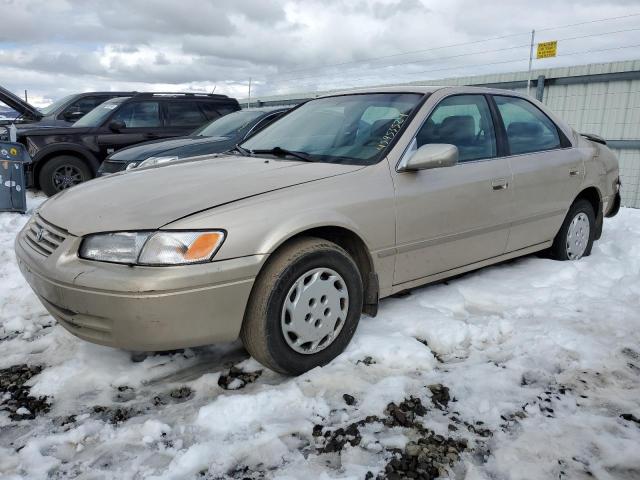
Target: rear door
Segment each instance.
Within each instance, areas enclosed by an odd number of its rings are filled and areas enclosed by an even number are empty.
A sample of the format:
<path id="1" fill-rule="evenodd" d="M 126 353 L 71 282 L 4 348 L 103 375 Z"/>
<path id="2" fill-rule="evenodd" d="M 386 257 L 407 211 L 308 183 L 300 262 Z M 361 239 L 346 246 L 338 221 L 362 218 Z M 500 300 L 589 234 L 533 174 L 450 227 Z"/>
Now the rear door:
<path id="1" fill-rule="evenodd" d="M 124 104 L 105 122 L 97 136 L 97 142 L 103 159 L 108 155 L 122 148 L 153 139 L 161 138 L 163 123 L 161 116 L 159 100 L 134 100 Z M 118 131 L 113 131 L 109 128 L 109 124 L 115 121 L 123 122 L 126 127 Z"/>
<path id="2" fill-rule="evenodd" d="M 573 199 L 577 194 L 584 175 L 584 164 L 580 153 L 573 148 L 564 134 L 544 112 L 531 102 L 523 98 L 504 95 L 494 95 L 493 98 L 502 123 L 499 127 L 505 137 L 509 155 L 508 159 L 513 173 L 513 223 L 506 251 L 514 251 L 539 244 L 553 239 L 559 228 Z"/>
<path id="3" fill-rule="evenodd" d="M 457 166 L 409 172 L 394 172 L 397 209 L 397 251 L 394 283 L 397 285 L 471 264 L 504 254 L 510 228 L 511 176 L 508 160 L 501 156 L 490 105 L 486 97 L 480 94 L 456 94 L 444 98 L 434 109 L 415 137 L 412 148 L 432 143 L 454 144 L 459 148 L 459 162 Z"/>

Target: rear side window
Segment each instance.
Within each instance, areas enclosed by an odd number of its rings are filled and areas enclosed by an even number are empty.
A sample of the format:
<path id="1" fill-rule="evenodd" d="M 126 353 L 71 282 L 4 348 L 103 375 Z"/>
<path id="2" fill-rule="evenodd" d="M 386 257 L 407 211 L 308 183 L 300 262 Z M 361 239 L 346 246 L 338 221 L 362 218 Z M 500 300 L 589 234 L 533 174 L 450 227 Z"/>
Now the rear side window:
<path id="1" fill-rule="evenodd" d="M 208 120 L 213 120 L 218 118 L 224 115 L 220 112 L 219 112 L 215 104 L 206 102 L 202 102 L 201 101 L 200 106 L 206 116 Z"/>
<path id="2" fill-rule="evenodd" d="M 237 106 L 227 104 L 223 104 L 216 102 L 203 102 L 205 101 L 199 103 L 202 110 L 205 114 L 208 120 L 213 120 L 228 114 L 240 110 Z"/>
<path id="3" fill-rule="evenodd" d="M 424 145 L 433 143 L 452 144 L 458 148 L 460 162 L 492 158 L 496 156 L 496 138 L 492 119 L 488 103 L 483 95 L 454 95 L 446 98 L 440 102 L 417 134 L 416 139 L 418 148 Z"/>
<path id="4" fill-rule="evenodd" d="M 174 102 L 166 102 L 168 126 L 177 127 L 197 127 L 208 121 L 199 107 L 197 102 Z"/>
<path id="5" fill-rule="evenodd" d="M 501 96 L 494 96 L 497 106 L 505 127 L 511 155 L 522 154 L 560 148 L 561 142 L 556 125 L 539 109 L 529 102 L 521 98 Z"/>
<path id="6" fill-rule="evenodd" d="M 147 101 L 143 102 L 136 102 L 128 103 L 121 107 L 110 120 L 124 122 L 127 128 L 149 128 L 160 127 L 161 123 L 159 111 L 159 104 L 155 101 Z"/>

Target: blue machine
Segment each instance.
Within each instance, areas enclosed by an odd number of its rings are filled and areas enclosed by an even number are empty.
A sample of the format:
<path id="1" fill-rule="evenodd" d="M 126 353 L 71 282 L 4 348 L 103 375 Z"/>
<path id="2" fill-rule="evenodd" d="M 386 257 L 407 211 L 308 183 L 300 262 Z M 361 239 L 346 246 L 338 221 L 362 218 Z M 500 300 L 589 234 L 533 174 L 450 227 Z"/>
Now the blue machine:
<path id="1" fill-rule="evenodd" d="M 25 186 L 26 182 L 24 165 L 31 163 L 31 159 L 26 149 L 22 144 L 14 142 L 0 141 L 0 212 L 5 211 L 25 213 L 27 209 L 26 198 L 26 190 Z"/>

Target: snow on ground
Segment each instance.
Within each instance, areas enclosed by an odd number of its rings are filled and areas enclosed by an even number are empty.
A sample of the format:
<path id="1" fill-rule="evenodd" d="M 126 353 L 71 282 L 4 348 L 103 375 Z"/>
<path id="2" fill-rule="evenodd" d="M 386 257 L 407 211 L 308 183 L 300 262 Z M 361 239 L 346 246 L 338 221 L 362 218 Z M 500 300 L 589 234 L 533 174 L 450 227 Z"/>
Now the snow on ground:
<path id="1" fill-rule="evenodd" d="M 263 369 L 235 343 L 133 359 L 129 353 L 86 343 L 71 336 L 49 316 L 20 276 L 13 254 L 13 238 L 29 216 L 0 213 L 0 478 L 165 479 L 192 478 L 282 478 L 329 479 L 400 478 L 403 471 L 421 469 L 426 479 L 437 475 L 471 479 L 640 479 L 640 214 L 639 210 L 623 209 L 617 217 L 605 222 L 604 234 L 589 257 L 577 262 L 558 262 L 531 256 L 413 291 L 410 295 L 384 300 L 377 318 L 364 317 L 349 349 L 331 364 L 291 379 Z M 43 197 L 29 196 L 32 209 Z"/>

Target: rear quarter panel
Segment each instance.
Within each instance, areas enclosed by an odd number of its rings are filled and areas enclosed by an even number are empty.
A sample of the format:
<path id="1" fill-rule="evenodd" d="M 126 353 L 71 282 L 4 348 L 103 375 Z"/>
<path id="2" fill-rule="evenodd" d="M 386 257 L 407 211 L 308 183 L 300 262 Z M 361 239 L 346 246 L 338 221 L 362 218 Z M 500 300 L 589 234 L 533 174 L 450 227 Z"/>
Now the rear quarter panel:
<path id="1" fill-rule="evenodd" d="M 606 146 L 589 140 L 577 134 L 576 145 L 585 152 L 585 175 L 583 183 L 583 189 L 593 186 L 598 189 L 602 200 L 603 214 L 608 211 L 613 201 L 616 192 L 615 190 L 619 176 L 619 169 L 618 160 L 615 154 Z"/>

